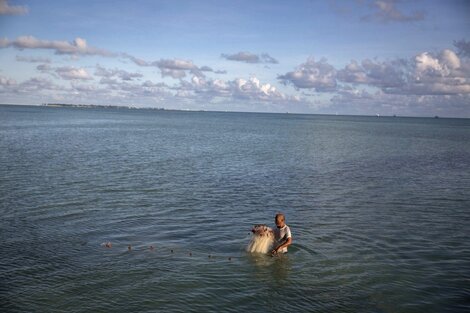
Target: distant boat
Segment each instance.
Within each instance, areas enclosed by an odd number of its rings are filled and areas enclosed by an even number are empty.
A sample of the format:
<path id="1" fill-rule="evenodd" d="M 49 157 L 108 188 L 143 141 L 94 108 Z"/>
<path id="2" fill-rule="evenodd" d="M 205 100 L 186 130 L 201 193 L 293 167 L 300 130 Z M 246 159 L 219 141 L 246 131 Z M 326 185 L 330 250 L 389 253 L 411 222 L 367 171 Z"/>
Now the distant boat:
<path id="1" fill-rule="evenodd" d="M 376 117 L 380 117 L 380 113 L 379 115 L 377 112 Z"/>

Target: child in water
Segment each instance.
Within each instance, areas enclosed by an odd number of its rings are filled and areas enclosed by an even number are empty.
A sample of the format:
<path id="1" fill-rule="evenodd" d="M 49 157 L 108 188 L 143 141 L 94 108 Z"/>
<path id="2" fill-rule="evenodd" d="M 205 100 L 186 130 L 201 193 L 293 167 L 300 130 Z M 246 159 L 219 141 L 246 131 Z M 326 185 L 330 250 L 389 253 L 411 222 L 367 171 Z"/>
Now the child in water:
<path id="1" fill-rule="evenodd" d="M 275 239 L 278 245 L 270 252 L 274 255 L 278 253 L 287 253 L 287 248 L 292 242 L 292 237 L 291 232 L 289 226 L 287 226 L 285 222 L 285 218 L 284 214 L 280 213 L 278 213 L 275 217 L 275 223 L 277 227 L 278 228 L 274 230 L 275 238 Z"/>

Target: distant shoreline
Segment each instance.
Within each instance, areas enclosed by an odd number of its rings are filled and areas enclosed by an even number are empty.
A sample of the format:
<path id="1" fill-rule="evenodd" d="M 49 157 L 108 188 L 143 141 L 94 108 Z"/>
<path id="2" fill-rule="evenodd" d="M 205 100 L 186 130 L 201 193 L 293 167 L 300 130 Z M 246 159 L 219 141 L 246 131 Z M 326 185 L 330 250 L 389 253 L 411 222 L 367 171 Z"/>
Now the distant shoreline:
<path id="1" fill-rule="evenodd" d="M 299 115 L 314 115 L 325 116 L 364 117 L 389 118 L 426 118 L 437 119 L 441 118 L 450 119 L 470 119 L 470 117 L 459 117 L 425 116 L 388 115 L 382 115 L 376 114 L 372 115 L 354 114 L 345 114 L 323 113 L 308 113 L 286 112 L 269 112 L 247 111 L 220 111 L 214 110 L 192 109 L 169 109 L 161 107 L 141 107 L 118 105 L 106 105 L 84 104 L 51 103 L 35 104 L 16 104 L 0 103 L 0 106 L 26 106 L 37 107 L 60 108 L 69 108 L 92 109 L 104 109 L 137 110 L 173 111 L 186 112 L 202 112 L 225 113 L 242 113 L 265 114 Z"/>
<path id="2" fill-rule="evenodd" d="M 77 108 L 101 108 L 120 109 L 141 109 L 141 108 L 130 106 L 107 105 L 103 105 L 85 104 L 76 104 L 56 103 L 44 103 L 39 106 L 48 107 L 61 107 L 70 108 L 68 107 Z M 147 109 L 162 110 L 166 110 L 163 108 L 154 108 L 148 107 L 150 108 L 145 108 Z"/>

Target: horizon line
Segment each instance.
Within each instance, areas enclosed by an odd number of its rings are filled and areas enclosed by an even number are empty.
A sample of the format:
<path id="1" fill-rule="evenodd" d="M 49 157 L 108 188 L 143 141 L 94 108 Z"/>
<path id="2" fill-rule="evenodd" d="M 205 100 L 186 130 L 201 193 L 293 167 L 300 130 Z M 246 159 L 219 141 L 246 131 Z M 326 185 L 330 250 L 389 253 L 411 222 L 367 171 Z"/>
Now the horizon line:
<path id="1" fill-rule="evenodd" d="M 333 116 L 369 117 L 384 118 L 426 118 L 437 119 L 441 118 L 448 119 L 470 119 L 470 117 L 438 116 L 440 115 L 429 116 L 411 115 L 400 115 L 396 114 L 392 115 L 373 114 L 369 115 L 365 114 L 348 114 L 326 113 L 313 113 L 291 112 L 250 111 L 213 110 L 197 109 L 180 109 L 160 107 L 141 107 L 125 105 L 116 105 L 94 104 L 83 104 L 53 103 L 31 104 L 0 103 L 0 106 L 24 106 L 39 107 L 62 108 L 90 109 L 97 108 L 118 108 L 116 109 L 143 110 L 171 111 L 190 112 L 234 113 L 270 114 L 295 115 L 310 115 Z"/>

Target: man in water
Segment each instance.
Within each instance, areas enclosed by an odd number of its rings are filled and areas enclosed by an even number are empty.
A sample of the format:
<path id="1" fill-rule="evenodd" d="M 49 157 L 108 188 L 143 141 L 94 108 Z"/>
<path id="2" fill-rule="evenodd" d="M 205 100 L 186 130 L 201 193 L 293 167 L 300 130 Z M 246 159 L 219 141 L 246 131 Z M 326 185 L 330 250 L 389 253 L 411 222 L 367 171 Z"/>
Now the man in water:
<path id="1" fill-rule="evenodd" d="M 291 232 L 289 226 L 287 226 L 285 222 L 285 218 L 284 214 L 280 213 L 278 213 L 275 217 L 275 223 L 277 227 L 278 228 L 274 230 L 275 237 L 277 244 L 276 248 L 272 250 L 271 254 L 283 253 L 287 253 L 287 247 L 292 244 L 292 239 Z"/>

